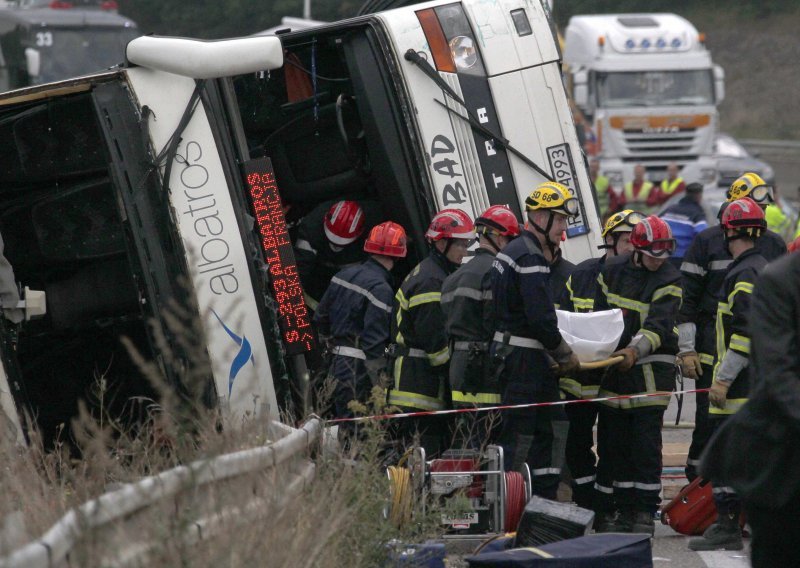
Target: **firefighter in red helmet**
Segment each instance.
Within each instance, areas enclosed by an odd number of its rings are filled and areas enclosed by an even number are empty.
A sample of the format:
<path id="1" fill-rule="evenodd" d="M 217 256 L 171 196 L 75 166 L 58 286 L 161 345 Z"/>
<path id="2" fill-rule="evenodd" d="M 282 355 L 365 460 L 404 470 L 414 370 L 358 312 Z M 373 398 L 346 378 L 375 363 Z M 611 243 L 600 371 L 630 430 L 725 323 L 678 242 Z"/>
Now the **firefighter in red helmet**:
<path id="1" fill-rule="evenodd" d="M 374 227 L 363 245 L 364 252 L 368 254 L 368 259 L 360 264 L 343 269 L 334 276 L 315 313 L 314 320 L 331 356 L 327 376 L 335 381 L 333 396 L 335 417 L 347 417 L 353 415 L 347 405 L 352 400 L 365 402 L 372 387 L 380 383 L 380 373 L 384 366 L 384 354 L 390 338 L 390 320 L 393 291 L 391 271 L 397 259 L 407 255 L 406 233 L 399 224 L 387 221 Z M 345 422 L 339 432 L 350 429 Z"/>
<path id="2" fill-rule="evenodd" d="M 394 383 L 388 394 L 387 403 L 404 411 L 433 411 L 447 408 L 451 402 L 447 380 L 450 355 L 441 302 L 443 281 L 460 266 L 475 235 L 473 223 L 469 216 L 459 209 L 444 209 L 434 216 L 425 235 L 430 247 L 430 254 L 409 273 L 395 296 L 392 330 L 393 343 L 388 352 L 393 362 Z M 447 420 L 439 415 L 396 420 L 396 437 L 408 447 L 418 435 L 419 442 L 429 456 L 439 454 L 449 432 Z"/>
<path id="3" fill-rule="evenodd" d="M 722 215 L 721 224 L 727 250 L 734 259 L 727 270 L 719 297 L 716 321 L 716 357 L 709 396 L 709 421 L 711 434 L 720 428 L 725 421 L 746 403 L 749 391 L 748 368 L 750 358 L 750 336 L 748 319 L 753 291 L 759 275 L 766 266 L 767 261 L 756 246 L 756 242 L 768 231 L 764 212 L 757 202 L 747 196 L 731 202 Z M 741 550 L 743 546 L 741 529 L 739 523 L 742 506 L 739 498 L 731 487 L 716 482 L 712 474 L 713 496 L 718 515 L 715 523 L 708 527 L 702 536 L 689 541 L 689 549 L 698 551 L 719 550 Z"/>
<path id="4" fill-rule="evenodd" d="M 299 274 L 308 307 L 315 310 L 332 277 L 340 270 L 348 266 L 361 263 L 365 258 L 363 250 L 364 238 L 369 231 L 381 218 L 380 212 L 374 209 L 372 202 L 343 201 L 323 203 L 310 212 L 299 224 L 297 238 L 294 244 Z"/>
<path id="5" fill-rule="evenodd" d="M 660 502 L 662 459 L 661 429 L 663 416 L 675 383 L 675 364 L 678 345 L 675 328 L 675 318 L 681 302 L 680 272 L 667 260 L 676 247 L 669 225 L 652 214 L 635 225 L 630 236 L 633 252 L 608 259 L 599 274 L 594 310 L 622 309 L 624 330 L 615 355 L 621 355 L 624 360 L 609 369 L 600 385 L 599 398 L 662 392 L 663 396 L 612 400 L 601 403 L 598 432 L 606 442 L 600 454 L 597 469 L 595 504 L 600 514 L 597 530 L 607 532 L 644 532 L 652 534 L 654 530 L 653 516 Z"/>
<path id="6" fill-rule="evenodd" d="M 474 257 L 445 279 L 442 287 L 441 306 L 445 316 L 445 326 L 450 342 L 450 362 L 449 377 L 453 406 L 458 407 L 491 406 L 499 404 L 501 400 L 501 390 L 490 368 L 489 348 L 494 332 L 494 310 L 491 287 L 491 267 L 496 255 L 513 239 L 520 234 L 519 220 L 507 206 L 495 205 L 490 207 L 475 220 L 475 228 L 479 241 Z M 462 415 L 458 422 L 458 444 L 478 449 L 491 440 L 491 430 L 499 421 L 498 417 L 484 412 L 479 414 L 470 413 Z"/>

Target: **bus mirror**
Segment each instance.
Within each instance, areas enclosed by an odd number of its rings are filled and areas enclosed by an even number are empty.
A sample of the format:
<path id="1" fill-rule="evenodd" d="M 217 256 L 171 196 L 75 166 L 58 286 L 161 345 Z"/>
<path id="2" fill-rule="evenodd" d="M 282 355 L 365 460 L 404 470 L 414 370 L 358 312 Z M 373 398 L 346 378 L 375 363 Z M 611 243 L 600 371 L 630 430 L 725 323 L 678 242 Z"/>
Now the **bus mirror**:
<path id="1" fill-rule="evenodd" d="M 41 72 L 41 54 L 39 50 L 29 47 L 25 49 L 25 55 L 28 74 L 31 77 L 38 77 Z"/>
<path id="2" fill-rule="evenodd" d="M 256 36 L 215 41 L 207 41 L 181 38 L 150 36 L 140 36 L 127 44 L 126 55 L 129 62 L 138 65 L 196 79 L 208 79 L 252 73 L 280 68 L 283 64 L 283 48 L 280 38 L 273 36 Z"/>
<path id="3" fill-rule="evenodd" d="M 573 72 L 573 97 L 576 105 L 582 108 L 587 108 L 589 102 L 588 79 L 588 72 L 583 70 Z"/>
<path id="4" fill-rule="evenodd" d="M 714 65 L 713 71 L 714 75 L 714 80 L 715 98 L 717 104 L 721 103 L 725 97 L 725 76 L 724 69 L 718 65 Z"/>

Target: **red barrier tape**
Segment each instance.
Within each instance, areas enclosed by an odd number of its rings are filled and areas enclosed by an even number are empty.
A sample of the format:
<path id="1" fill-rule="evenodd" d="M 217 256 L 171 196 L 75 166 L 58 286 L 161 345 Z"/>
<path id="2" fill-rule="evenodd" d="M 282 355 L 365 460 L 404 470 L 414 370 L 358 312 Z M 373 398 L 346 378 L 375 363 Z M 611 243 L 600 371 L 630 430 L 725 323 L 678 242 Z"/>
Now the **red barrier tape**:
<path id="1" fill-rule="evenodd" d="M 623 400 L 672 395 L 710 392 L 710 388 L 678 391 L 646 393 L 633 395 L 621 395 L 610 397 L 587 399 L 577 399 L 548 402 L 513 405 L 505 405 L 489 407 L 464 408 L 435 411 L 424 411 L 345 418 L 328 419 L 327 423 L 358 422 L 373 420 L 387 420 L 421 416 L 427 416 L 466 413 L 486 412 L 490 411 L 528 408 L 609 401 L 616 400 Z"/>

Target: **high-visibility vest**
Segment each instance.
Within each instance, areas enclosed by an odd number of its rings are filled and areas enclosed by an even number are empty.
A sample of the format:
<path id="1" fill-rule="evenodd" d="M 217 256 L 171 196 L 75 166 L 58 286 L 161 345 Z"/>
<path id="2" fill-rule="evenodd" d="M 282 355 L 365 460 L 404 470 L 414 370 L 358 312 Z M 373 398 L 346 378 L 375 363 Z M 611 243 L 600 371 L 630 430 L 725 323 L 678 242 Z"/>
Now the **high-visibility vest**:
<path id="1" fill-rule="evenodd" d="M 682 178 L 678 177 L 670 183 L 668 179 L 662 180 L 660 187 L 663 194 L 667 197 L 673 195 L 677 189 L 683 182 Z"/>
<path id="2" fill-rule="evenodd" d="M 765 216 L 769 230 L 772 230 L 785 238 L 789 236 L 791 220 L 785 215 L 781 208 L 774 204 L 769 204 L 766 209 Z"/>
<path id="3" fill-rule="evenodd" d="M 624 195 L 626 202 L 626 206 L 646 214 L 649 214 L 653 208 L 647 205 L 647 200 L 654 187 L 653 183 L 648 181 L 644 181 L 639 191 L 638 195 L 634 195 L 633 182 L 627 182 L 624 186 Z"/>
<path id="4" fill-rule="evenodd" d="M 594 182 L 598 205 L 600 215 L 604 214 L 608 209 L 609 205 L 609 201 L 608 190 L 610 183 L 609 179 L 602 175 L 598 175 Z"/>

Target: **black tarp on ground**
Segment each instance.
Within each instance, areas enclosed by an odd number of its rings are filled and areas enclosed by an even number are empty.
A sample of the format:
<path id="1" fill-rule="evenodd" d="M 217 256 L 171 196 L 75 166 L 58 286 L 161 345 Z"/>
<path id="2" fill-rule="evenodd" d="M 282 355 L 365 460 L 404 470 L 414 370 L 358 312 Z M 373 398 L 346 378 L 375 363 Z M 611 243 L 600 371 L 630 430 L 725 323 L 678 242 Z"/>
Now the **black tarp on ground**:
<path id="1" fill-rule="evenodd" d="M 650 536 L 646 534 L 620 534 L 610 533 L 589 535 L 535 547 L 486 552 L 466 558 L 470 567 L 488 566 L 503 568 L 649 568 L 653 566 Z"/>

